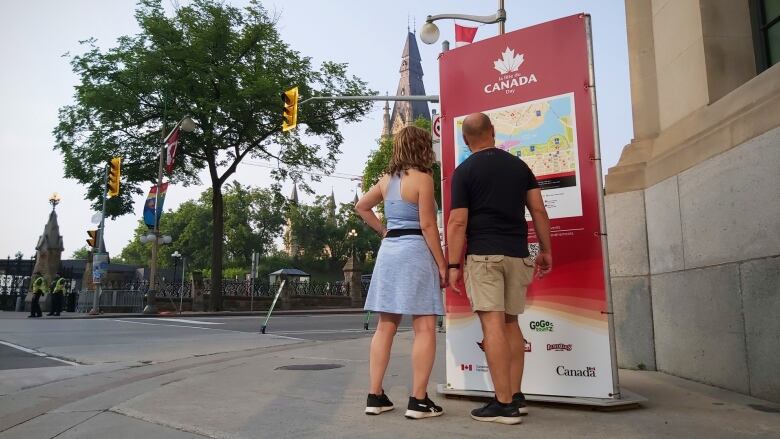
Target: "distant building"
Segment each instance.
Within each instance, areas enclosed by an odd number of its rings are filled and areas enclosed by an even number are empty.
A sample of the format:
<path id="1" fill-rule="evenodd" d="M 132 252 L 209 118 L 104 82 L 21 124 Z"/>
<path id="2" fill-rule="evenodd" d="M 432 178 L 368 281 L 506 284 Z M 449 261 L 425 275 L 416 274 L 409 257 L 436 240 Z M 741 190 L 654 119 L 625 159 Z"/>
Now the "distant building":
<path id="1" fill-rule="evenodd" d="M 780 403 L 780 357 L 777 353 L 780 337 L 780 116 L 780 10 L 776 1 L 759 0 L 712 1 L 626 0 L 634 137 L 606 178 L 606 206 L 619 365 L 626 368 L 647 367 Z"/>
<path id="2" fill-rule="evenodd" d="M 401 59 L 400 74 L 396 95 L 400 96 L 413 95 L 426 95 L 423 79 L 423 70 L 415 33 L 407 32 L 406 40 Z M 406 126 L 411 125 L 417 118 L 431 119 L 428 102 L 424 101 L 409 102 L 405 101 L 397 101 L 393 105 L 391 114 L 389 102 L 385 104 L 384 111 L 382 138 L 396 133 Z"/>

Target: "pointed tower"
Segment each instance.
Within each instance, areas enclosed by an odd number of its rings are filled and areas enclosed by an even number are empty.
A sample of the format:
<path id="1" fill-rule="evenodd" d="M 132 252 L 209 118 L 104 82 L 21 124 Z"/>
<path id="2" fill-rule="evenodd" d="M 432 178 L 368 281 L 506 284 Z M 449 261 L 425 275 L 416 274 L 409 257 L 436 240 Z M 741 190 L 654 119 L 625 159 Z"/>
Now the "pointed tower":
<path id="1" fill-rule="evenodd" d="M 383 122 L 382 139 L 392 136 L 392 128 L 389 101 L 386 101 L 384 108 Z"/>
<path id="2" fill-rule="evenodd" d="M 408 31 L 402 57 L 401 67 L 399 71 L 400 77 L 397 91 L 397 95 L 401 96 L 412 95 L 426 95 L 423 80 L 423 71 L 421 63 L 421 58 L 416 39 L 416 34 Z M 394 102 L 392 114 L 390 120 L 391 132 L 394 134 L 404 127 L 411 124 L 419 117 L 430 120 L 430 114 L 428 103 L 424 101 L 418 101 L 412 102 L 404 101 Z"/>
<path id="3" fill-rule="evenodd" d="M 298 207 L 299 201 L 297 191 L 297 184 L 295 181 L 293 187 L 289 200 L 287 215 L 287 218 L 284 235 L 285 252 L 292 257 L 298 256 L 300 252 L 300 248 L 294 235 L 292 227 L 291 215 Z"/>
<path id="4" fill-rule="evenodd" d="M 334 192 L 332 187 L 332 190 L 328 200 L 327 209 L 328 219 L 330 222 L 335 224 L 336 220 L 336 209 L 337 209 Z"/>
<path id="5" fill-rule="evenodd" d="M 33 271 L 30 275 L 32 276 L 37 272 L 41 272 L 45 277 L 47 284 L 53 280 L 58 270 L 60 270 L 61 254 L 64 249 L 62 236 L 60 235 L 56 211 L 56 205 L 59 203 L 60 197 L 55 193 L 49 200 L 52 206 L 52 210 L 42 233 L 38 239 L 36 246 L 36 259 Z M 28 304 L 32 299 L 32 289 L 30 289 L 25 300 Z M 41 306 L 46 306 L 42 301 Z"/>

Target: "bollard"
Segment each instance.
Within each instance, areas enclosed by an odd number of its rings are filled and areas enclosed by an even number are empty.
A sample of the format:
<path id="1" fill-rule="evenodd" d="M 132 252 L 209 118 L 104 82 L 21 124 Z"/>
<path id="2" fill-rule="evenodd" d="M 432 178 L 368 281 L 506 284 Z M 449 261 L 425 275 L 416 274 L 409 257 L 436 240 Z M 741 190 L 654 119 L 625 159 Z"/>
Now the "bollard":
<path id="1" fill-rule="evenodd" d="M 23 312 L 24 310 L 24 296 L 20 294 L 18 294 L 15 306 L 15 311 L 18 312 Z"/>

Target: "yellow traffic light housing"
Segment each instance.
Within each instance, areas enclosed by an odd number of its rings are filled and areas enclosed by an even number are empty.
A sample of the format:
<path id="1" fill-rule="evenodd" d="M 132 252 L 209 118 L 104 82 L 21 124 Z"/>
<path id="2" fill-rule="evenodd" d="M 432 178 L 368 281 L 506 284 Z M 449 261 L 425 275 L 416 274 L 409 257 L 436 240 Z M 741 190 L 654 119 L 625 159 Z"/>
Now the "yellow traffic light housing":
<path id="1" fill-rule="evenodd" d="M 298 91 L 298 86 L 282 93 L 281 96 L 284 102 L 282 129 L 283 132 L 289 131 L 296 127 L 297 123 L 297 118 L 298 100 L 299 96 Z"/>
<path id="2" fill-rule="evenodd" d="M 110 164 L 108 179 L 108 198 L 113 197 L 119 195 L 120 181 L 120 173 L 121 157 L 115 157 L 111 159 Z"/>
<path id="3" fill-rule="evenodd" d="M 86 241 L 88 245 L 92 248 L 96 248 L 97 246 L 97 230 L 88 230 L 87 233 L 89 237 Z"/>

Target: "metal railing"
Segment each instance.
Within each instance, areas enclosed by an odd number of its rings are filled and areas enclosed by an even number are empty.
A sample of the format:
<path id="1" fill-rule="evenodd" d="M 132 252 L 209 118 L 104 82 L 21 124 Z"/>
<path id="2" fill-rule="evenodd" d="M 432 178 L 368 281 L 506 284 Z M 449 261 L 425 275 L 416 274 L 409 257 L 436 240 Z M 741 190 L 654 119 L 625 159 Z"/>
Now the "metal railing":
<path id="1" fill-rule="evenodd" d="M 104 290 L 99 298 L 99 306 L 102 311 L 109 312 L 118 312 L 139 313 L 143 310 L 145 291 L 133 290 Z M 78 296 L 78 301 L 76 305 L 76 312 L 84 313 L 88 312 L 92 309 L 94 302 L 94 297 L 97 292 L 94 290 L 90 291 L 81 291 Z"/>

